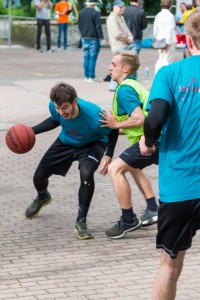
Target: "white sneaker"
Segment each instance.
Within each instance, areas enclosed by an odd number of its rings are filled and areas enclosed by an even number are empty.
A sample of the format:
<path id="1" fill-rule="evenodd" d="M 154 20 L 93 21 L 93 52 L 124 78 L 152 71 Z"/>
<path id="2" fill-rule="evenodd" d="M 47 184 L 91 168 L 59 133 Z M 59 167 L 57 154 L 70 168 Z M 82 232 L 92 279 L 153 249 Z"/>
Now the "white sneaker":
<path id="1" fill-rule="evenodd" d="M 98 83 L 103 82 L 103 81 L 96 78 L 89 78 L 88 81 L 88 83 Z"/>
<path id="2" fill-rule="evenodd" d="M 85 76 L 84 81 L 85 83 L 89 83 L 89 79 L 86 77 Z"/>
<path id="3" fill-rule="evenodd" d="M 89 78 L 88 81 L 88 83 L 95 83 L 95 79 L 93 78 Z"/>

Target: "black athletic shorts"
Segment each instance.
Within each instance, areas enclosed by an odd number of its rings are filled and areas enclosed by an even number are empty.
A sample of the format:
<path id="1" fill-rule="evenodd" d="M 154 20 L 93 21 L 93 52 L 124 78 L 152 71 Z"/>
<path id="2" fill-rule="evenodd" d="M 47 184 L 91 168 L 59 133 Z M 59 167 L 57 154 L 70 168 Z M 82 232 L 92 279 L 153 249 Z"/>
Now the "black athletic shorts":
<path id="1" fill-rule="evenodd" d="M 141 153 L 139 146 L 139 142 L 136 143 L 125 150 L 123 152 L 119 157 L 127 164 L 132 167 L 142 169 L 153 164 L 159 165 L 158 164 L 159 146 L 159 142 L 155 143 L 156 151 L 150 156 L 143 156 Z"/>
<path id="2" fill-rule="evenodd" d="M 158 214 L 158 231 L 156 241 L 156 247 L 164 249 L 170 256 L 172 258 L 176 258 L 179 251 L 187 249 L 191 247 L 192 243 L 192 239 L 195 235 L 197 230 L 200 229 L 200 199 L 196 199 L 194 200 L 190 200 L 173 203 L 165 203 L 160 201 L 159 209 Z"/>
<path id="3" fill-rule="evenodd" d="M 94 169 L 97 169 L 102 158 L 105 152 L 107 146 L 108 145 L 100 141 L 95 141 L 80 147 L 76 147 L 69 145 L 63 144 L 58 137 L 44 155 L 39 164 L 37 169 L 45 169 L 46 173 L 65 176 L 70 168 L 74 161 L 79 161 L 79 167 L 81 162 L 87 160 L 94 164 Z"/>

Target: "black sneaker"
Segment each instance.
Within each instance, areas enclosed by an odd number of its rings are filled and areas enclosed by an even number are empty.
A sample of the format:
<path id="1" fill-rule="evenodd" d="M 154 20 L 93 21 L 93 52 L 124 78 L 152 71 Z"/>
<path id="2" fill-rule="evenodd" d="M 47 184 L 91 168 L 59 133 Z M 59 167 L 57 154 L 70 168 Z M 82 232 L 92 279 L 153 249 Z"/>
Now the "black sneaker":
<path id="1" fill-rule="evenodd" d="M 39 200 L 37 195 L 36 197 L 33 201 L 31 205 L 27 208 L 25 212 L 25 216 L 28 218 L 31 218 L 37 215 L 42 207 L 51 203 L 52 202 L 52 198 L 50 194 L 48 194 L 48 196 L 43 200 Z"/>
<path id="2" fill-rule="evenodd" d="M 132 223 L 130 223 L 132 224 L 124 223 L 122 216 L 120 219 L 113 227 L 105 231 L 105 233 L 109 238 L 116 239 L 122 238 L 124 236 L 129 232 L 136 230 L 141 227 L 141 220 L 138 219 L 136 215 L 135 216 Z"/>
<path id="3" fill-rule="evenodd" d="M 103 80 L 105 82 L 110 82 L 111 78 L 112 77 L 108 74 Z"/>
<path id="4" fill-rule="evenodd" d="M 92 233 L 88 228 L 87 226 L 86 219 L 84 218 L 77 220 L 75 226 L 75 231 L 80 239 L 92 239 L 94 237 Z"/>

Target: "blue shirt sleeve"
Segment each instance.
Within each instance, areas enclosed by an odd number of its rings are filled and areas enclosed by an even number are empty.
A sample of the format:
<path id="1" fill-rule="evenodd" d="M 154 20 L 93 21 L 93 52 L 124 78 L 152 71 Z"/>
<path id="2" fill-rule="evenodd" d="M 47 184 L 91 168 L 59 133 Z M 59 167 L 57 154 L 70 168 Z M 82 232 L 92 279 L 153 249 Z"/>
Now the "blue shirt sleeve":
<path id="1" fill-rule="evenodd" d="M 127 114 L 130 116 L 133 111 L 134 111 L 136 107 L 141 106 L 142 108 L 142 102 L 141 102 L 137 93 L 131 86 L 126 85 L 122 85 L 118 90 L 117 92 L 118 106 L 118 111 L 119 115 L 122 115 Z"/>

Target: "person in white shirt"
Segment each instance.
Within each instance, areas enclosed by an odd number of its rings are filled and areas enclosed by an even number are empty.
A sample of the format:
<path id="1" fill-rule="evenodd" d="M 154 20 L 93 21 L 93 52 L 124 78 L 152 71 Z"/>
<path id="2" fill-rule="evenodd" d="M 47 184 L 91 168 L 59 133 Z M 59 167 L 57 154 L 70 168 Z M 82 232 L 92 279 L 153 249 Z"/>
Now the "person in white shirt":
<path id="1" fill-rule="evenodd" d="M 161 10 L 156 16 L 154 22 L 153 30 L 153 34 L 155 39 L 160 40 L 164 39 L 166 40 L 166 44 L 165 48 L 159 49 L 158 50 L 158 59 L 155 65 L 155 73 L 157 73 L 158 69 L 163 66 L 171 63 L 174 61 L 176 45 L 176 34 L 175 30 L 176 28 L 175 17 L 170 11 L 172 4 L 172 0 L 161 0 Z"/>

